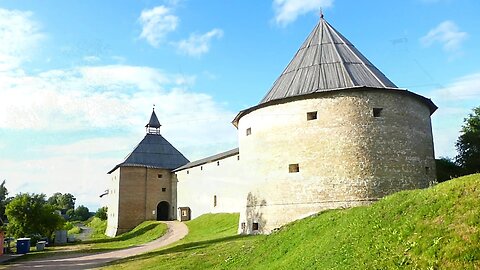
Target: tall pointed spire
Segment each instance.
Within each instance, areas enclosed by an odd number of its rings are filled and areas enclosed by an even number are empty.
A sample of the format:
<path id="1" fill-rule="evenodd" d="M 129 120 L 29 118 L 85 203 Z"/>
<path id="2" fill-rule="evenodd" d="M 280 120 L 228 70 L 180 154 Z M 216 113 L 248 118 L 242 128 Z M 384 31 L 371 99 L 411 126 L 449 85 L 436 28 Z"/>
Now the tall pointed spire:
<path id="1" fill-rule="evenodd" d="M 260 103 L 264 103 L 268 101 L 318 92 L 357 87 L 364 86 L 378 88 L 398 88 L 390 80 L 369 61 L 344 37 L 325 20 L 322 12 L 318 23 L 314 29 L 302 45 L 286 68 Z"/>
<path id="2" fill-rule="evenodd" d="M 149 121 L 147 125 L 146 126 L 145 125 L 147 134 L 155 134 L 160 135 L 160 129 L 161 125 L 155 113 L 154 107 Z"/>

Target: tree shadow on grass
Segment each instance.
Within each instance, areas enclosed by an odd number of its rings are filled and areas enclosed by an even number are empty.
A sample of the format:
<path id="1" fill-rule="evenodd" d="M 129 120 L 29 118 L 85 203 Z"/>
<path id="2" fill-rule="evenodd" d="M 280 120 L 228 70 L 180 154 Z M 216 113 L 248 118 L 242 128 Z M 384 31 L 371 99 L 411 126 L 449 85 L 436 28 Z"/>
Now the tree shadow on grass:
<path id="1" fill-rule="evenodd" d="M 107 243 L 112 242 L 123 241 L 131 239 L 142 235 L 152 230 L 157 226 L 159 226 L 158 222 L 153 224 L 150 224 L 144 227 L 133 232 L 129 232 L 125 233 L 113 238 L 110 238 L 94 239 L 80 242 L 83 244 L 88 244 Z"/>
<path id="2" fill-rule="evenodd" d="M 167 248 L 134 256 L 119 260 L 109 263 L 109 265 L 113 265 L 120 264 L 126 261 L 137 260 L 143 260 L 162 255 L 177 253 L 187 251 L 191 251 L 197 249 L 206 248 L 214 244 L 226 242 L 235 241 L 249 237 L 253 237 L 250 235 L 235 235 L 231 236 L 213 239 L 208 240 L 191 242 L 183 244 L 177 245 Z"/>

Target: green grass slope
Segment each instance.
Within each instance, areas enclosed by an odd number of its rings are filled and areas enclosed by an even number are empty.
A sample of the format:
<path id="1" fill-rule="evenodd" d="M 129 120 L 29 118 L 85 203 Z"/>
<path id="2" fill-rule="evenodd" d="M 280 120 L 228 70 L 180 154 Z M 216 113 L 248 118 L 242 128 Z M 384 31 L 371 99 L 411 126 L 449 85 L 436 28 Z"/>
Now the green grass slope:
<path id="1" fill-rule="evenodd" d="M 116 237 L 110 238 L 97 236 L 97 239 L 82 242 L 79 246 L 84 250 L 88 250 L 89 252 L 93 252 L 111 250 L 125 248 L 138 245 L 144 244 L 152 241 L 159 238 L 164 235 L 167 231 L 167 225 L 163 223 L 156 221 L 145 221 L 130 231 L 122 234 Z M 95 227 L 93 227 L 94 229 L 101 228 L 104 226 Z"/>
<path id="2" fill-rule="evenodd" d="M 204 269 L 208 268 L 227 269 L 480 269 L 480 173 L 455 179 L 428 189 L 400 192 L 387 197 L 370 206 L 328 211 L 287 225 L 279 231 L 268 236 L 233 236 L 233 219 L 231 230 L 225 229 L 225 223 L 217 227 L 217 222 L 204 217 L 191 221 L 189 225 L 191 234 L 178 245 L 116 264 L 111 268 L 136 269 L 181 269 Z M 222 236 L 214 236 L 223 232 Z"/>
<path id="3" fill-rule="evenodd" d="M 235 255 L 239 260 L 228 265 L 232 268 L 252 268 L 288 269 L 293 266 L 297 268 L 346 269 L 394 269 L 398 268 L 429 269 L 471 269 L 480 268 L 480 173 L 452 180 L 429 189 L 400 192 L 385 198 L 370 206 L 341 210 L 328 211 L 313 217 L 298 221 L 271 235 L 255 248 L 254 255 L 249 252 Z"/>
<path id="4" fill-rule="evenodd" d="M 144 254 L 116 262 L 105 269 L 206 269 L 213 268 L 223 262 L 224 258 L 228 257 L 233 250 L 242 248 L 241 239 L 247 237 L 237 236 L 237 230 L 239 214 L 221 213 L 223 214 L 205 214 L 193 220 L 186 222 L 189 229 L 189 234 L 183 239 L 178 242 L 160 250 Z"/>

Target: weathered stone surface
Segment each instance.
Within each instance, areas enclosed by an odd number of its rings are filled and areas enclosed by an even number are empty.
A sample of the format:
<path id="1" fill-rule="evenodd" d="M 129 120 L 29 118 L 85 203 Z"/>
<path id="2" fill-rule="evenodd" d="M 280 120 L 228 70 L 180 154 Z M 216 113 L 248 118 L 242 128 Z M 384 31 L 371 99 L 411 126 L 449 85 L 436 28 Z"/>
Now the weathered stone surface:
<path id="1" fill-rule="evenodd" d="M 255 181 L 255 187 L 251 189 L 250 200 L 241 221 L 247 224 L 245 232 L 251 233 L 251 223 L 260 222 L 259 231 L 267 233 L 290 221 L 307 216 L 325 209 L 365 204 L 387 195 L 401 190 L 423 188 L 435 180 L 435 168 L 429 107 L 416 98 L 398 91 L 380 91 L 373 89 L 331 92 L 257 109 L 243 116 L 239 122 L 239 146 L 243 164 L 250 172 Z M 289 173 L 289 164 L 299 164 L 299 173 Z M 307 112 L 317 111 L 317 119 L 307 121 Z M 380 117 L 373 117 L 373 108 L 382 108 Z M 251 128 L 251 135 L 247 136 L 245 131 Z"/>
<path id="2" fill-rule="evenodd" d="M 106 235 L 113 236 L 129 231 L 142 222 L 146 220 L 157 220 L 157 205 L 164 200 L 170 204 L 169 214 L 169 219 L 176 219 L 176 207 L 173 203 L 175 200 L 172 191 L 176 183 L 172 183 L 172 175 L 170 170 L 148 168 L 144 167 L 121 167 L 112 174 L 112 183 L 109 191 L 108 220 Z M 166 191 L 161 191 L 163 187 Z"/>

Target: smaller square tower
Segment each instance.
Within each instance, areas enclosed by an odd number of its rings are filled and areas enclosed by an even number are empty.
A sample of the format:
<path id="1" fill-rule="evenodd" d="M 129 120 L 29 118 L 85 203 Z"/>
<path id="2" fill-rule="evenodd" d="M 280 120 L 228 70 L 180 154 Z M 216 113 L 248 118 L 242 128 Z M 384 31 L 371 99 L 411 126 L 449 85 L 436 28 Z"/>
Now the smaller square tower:
<path id="1" fill-rule="evenodd" d="M 147 220 L 169 220 L 176 219 L 176 178 L 172 170 L 189 163 L 188 159 L 166 140 L 160 133 L 161 125 L 154 110 L 146 127 L 146 136 L 127 157 L 124 162 L 117 165 L 108 173 L 111 177 L 110 187 L 108 191 L 108 217 L 106 234 L 112 237 L 131 230 L 140 223 Z"/>

